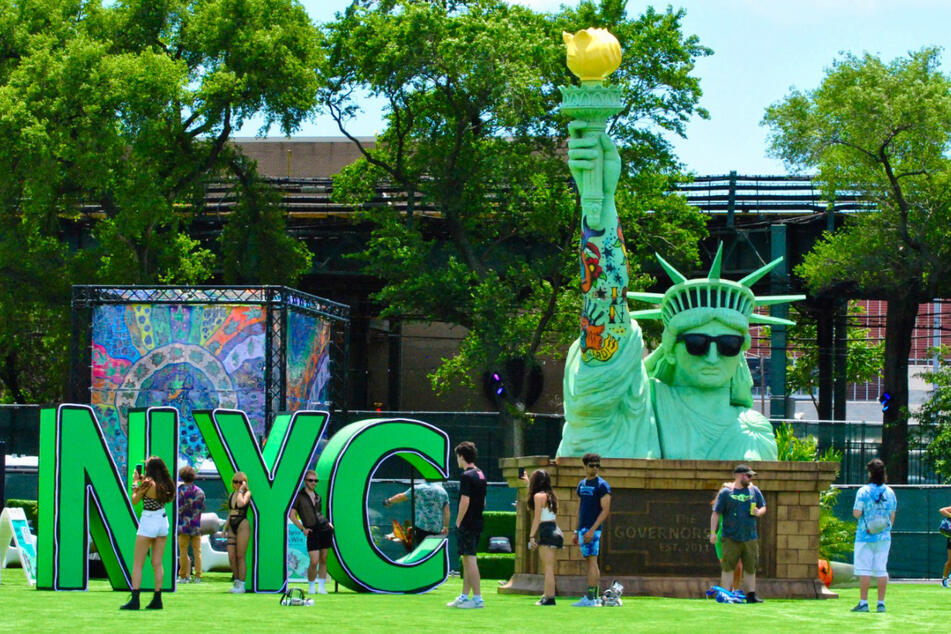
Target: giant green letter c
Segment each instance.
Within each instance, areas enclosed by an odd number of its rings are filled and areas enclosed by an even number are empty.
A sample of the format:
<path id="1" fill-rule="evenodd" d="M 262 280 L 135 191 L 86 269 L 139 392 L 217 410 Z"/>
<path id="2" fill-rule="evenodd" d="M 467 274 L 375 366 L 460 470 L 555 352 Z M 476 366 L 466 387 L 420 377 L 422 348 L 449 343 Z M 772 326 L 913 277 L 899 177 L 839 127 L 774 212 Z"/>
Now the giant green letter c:
<path id="1" fill-rule="evenodd" d="M 328 558 L 328 566 L 333 578 L 352 590 L 385 593 L 412 593 L 425 592 L 443 583 L 447 578 L 449 566 L 447 543 L 444 539 L 433 537 L 426 539 L 412 552 L 397 561 L 390 560 L 377 547 L 372 538 L 368 521 L 367 501 L 370 484 L 380 464 L 391 456 L 399 456 L 412 464 L 426 479 L 444 479 L 448 476 L 449 439 L 445 432 L 427 423 L 406 419 L 371 419 L 353 423 L 343 428 L 332 437 L 320 457 L 317 468 L 323 496 L 327 501 L 328 518 L 334 525 L 334 546 Z"/>

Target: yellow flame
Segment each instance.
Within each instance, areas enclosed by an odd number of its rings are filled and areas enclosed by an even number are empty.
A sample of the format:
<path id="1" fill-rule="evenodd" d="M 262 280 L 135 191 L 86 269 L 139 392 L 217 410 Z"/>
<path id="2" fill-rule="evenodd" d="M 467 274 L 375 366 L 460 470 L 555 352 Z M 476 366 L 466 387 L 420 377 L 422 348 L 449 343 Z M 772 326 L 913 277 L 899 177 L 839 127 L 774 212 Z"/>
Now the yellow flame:
<path id="1" fill-rule="evenodd" d="M 567 51 L 567 64 L 572 73 L 579 77 L 583 81 L 591 81 L 602 80 L 618 68 L 621 61 L 621 47 L 615 36 L 605 29 L 589 28 L 574 33 L 562 32 Z"/>

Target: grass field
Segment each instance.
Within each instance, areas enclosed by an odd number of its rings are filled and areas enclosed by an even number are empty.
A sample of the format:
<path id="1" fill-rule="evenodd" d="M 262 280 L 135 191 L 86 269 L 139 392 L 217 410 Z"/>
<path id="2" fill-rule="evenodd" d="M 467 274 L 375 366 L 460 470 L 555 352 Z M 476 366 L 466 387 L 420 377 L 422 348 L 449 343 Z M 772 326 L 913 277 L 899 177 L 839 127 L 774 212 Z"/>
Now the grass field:
<path id="1" fill-rule="evenodd" d="M 226 592 L 230 585 L 227 573 L 212 573 L 199 585 L 183 585 L 178 592 L 164 596 L 164 611 L 120 612 L 117 607 L 126 601 L 129 593 L 112 592 L 106 581 L 94 580 L 88 592 L 39 592 L 28 587 L 18 569 L 5 569 L 0 585 L 0 628 L 7 633 L 18 627 L 22 632 L 213 632 L 304 632 L 327 628 L 335 632 L 441 632 L 459 630 L 482 632 L 678 632 L 821 632 L 828 634 L 871 631 L 948 632 L 951 592 L 934 583 L 927 585 L 895 584 L 888 586 L 887 613 L 852 614 L 849 609 L 857 603 L 858 589 L 841 589 L 839 600 L 788 601 L 770 600 L 761 605 L 724 605 L 708 600 L 626 597 L 621 608 L 580 609 L 570 607 L 574 598 L 559 598 L 557 607 L 534 607 L 535 597 L 496 594 L 497 581 L 484 582 L 485 610 L 458 610 L 444 607 L 460 589 L 461 582 L 455 577 L 430 594 L 401 596 L 360 594 L 344 591 L 316 597 L 313 607 L 281 607 L 278 595 L 231 595 Z M 143 605 L 152 597 L 144 593 Z"/>

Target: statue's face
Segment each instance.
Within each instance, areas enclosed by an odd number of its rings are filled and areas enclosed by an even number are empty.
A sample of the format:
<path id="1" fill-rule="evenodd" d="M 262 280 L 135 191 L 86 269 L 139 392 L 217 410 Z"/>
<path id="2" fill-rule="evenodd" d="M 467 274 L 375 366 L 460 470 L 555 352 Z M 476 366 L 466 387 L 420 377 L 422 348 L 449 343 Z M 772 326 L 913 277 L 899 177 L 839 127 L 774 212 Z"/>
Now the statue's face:
<path id="1" fill-rule="evenodd" d="M 676 364 L 674 374 L 674 385 L 692 387 L 710 390 L 728 386 L 737 369 L 739 363 L 745 362 L 742 352 L 732 356 L 721 355 L 716 340 L 711 340 L 704 354 L 691 354 L 689 347 L 697 352 L 697 339 L 702 343 L 702 338 L 695 338 L 693 347 L 690 342 L 678 341 L 675 346 L 674 355 Z M 712 321 L 704 325 L 684 331 L 680 336 L 703 335 L 710 337 L 717 337 L 724 335 L 743 338 L 744 333 L 716 321 Z"/>

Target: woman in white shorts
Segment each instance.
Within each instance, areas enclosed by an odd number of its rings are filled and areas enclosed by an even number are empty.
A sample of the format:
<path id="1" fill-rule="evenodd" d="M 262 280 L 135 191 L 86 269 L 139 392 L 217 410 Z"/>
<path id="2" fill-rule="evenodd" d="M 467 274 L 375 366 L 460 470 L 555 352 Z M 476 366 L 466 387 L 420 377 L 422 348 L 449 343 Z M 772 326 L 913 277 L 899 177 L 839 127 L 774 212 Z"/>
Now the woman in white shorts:
<path id="1" fill-rule="evenodd" d="M 135 545 L 132 575 L 132 599 L 120 608 L 126 610 L 138 610 L 140 606 L 139 597 L 143 567 L 150 548 L 155 580 L 155 592 L 152 600 L 145 609 L 162 609 L 161 589 L 164 580 L 163 557 L 169 529 L 169 523 L 164 506 L 173 500 L 175 489 L 167 467 L 160 457 L 152 456 L 145 462 L 144 477 L 137 469 L 133 477 L 133 489 L 132 500 L 133 504 L 143 501 L 143 509 L 139 524 Z"/>

